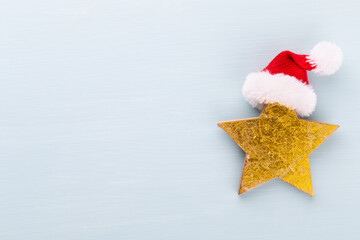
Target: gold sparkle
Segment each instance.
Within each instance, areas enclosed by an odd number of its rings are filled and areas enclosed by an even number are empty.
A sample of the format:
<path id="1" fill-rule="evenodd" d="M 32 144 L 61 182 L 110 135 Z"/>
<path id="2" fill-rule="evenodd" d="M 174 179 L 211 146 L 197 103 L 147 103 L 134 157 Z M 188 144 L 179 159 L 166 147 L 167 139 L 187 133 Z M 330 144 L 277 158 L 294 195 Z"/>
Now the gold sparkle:
<path id="1" fill-rule="evenodd" d="M 306 120 L 297 118 L 295 111 L 276 103 L 267 105 L 258 118 L 245 119 L 220 122 L 218 124 L 246 153 L 241 181 L 239 190 L 239 194 L 246 192 L 259 185 L 277 177 L 312 196 L 313 194 L 308 155 L 315 149 L 340 126 Z"/>

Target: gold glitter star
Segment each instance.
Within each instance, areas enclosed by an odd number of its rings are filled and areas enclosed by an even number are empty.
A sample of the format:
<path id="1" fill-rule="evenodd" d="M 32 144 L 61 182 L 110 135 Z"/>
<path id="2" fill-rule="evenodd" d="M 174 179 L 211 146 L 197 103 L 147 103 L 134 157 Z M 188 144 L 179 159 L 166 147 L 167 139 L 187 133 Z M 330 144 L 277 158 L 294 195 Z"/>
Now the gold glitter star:
<path id="1" fill-rule="evenodd" d="M 219 122 L 218 124 L 246 153 L 241 181 L 239 190 L 239 194 L 243 193 L 259 185 L 277 177 L 310 195 L 313 196 L 308 155 L 315 149 L 340 126 L 300 119 L 297 118 L 295 111 L 278 104 L 268 104 L 258 118 Z"/>

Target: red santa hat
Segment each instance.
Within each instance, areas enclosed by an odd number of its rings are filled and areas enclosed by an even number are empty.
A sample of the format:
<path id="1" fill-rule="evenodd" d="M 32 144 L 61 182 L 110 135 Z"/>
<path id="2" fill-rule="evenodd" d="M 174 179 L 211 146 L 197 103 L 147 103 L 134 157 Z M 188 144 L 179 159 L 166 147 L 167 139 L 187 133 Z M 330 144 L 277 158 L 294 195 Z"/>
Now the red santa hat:
<path id="1" fill-rule="evenodd" d="M 272 103 L 278 103 L 288 107 L 294 109 L 299 116 L 308 116 L 314 111 L 316 104 L 316 95 L 311 85 L 309 84 L 306 71 L 312 71 L 321 75 L 330 75 L 337 71 L 341 65 L 343 56 L 340 48 L 332 43 L 323 41 L 319 43 L 311 50 L 309 55 L 301 55 L 288 51 L 283 51 L 274 58 L 266 68 L 259 72 L 249 74 L 243 86 L 242 93 L 246 100 L 254 107 L 261 109 L 267 104 Z"/>

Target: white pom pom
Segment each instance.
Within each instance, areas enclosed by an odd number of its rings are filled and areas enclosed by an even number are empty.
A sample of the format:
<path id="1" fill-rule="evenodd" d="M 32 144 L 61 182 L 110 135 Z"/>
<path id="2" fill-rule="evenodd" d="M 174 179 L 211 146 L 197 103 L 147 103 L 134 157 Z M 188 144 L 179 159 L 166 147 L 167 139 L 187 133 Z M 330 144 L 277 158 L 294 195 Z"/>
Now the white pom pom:
<path id="1" fill-rule="evenodd" d="M 321 75 L 330 75 L 336 72 L 340 67 L 342 63 L 343 56 L 342 51 L 338 46 L 333 43 L 324 41 L 322 41 L 317 44 L 310 52 L 309 57 L 308 55 L 308 60 L 311 65 L 316 67 L 313 71 Z"/>

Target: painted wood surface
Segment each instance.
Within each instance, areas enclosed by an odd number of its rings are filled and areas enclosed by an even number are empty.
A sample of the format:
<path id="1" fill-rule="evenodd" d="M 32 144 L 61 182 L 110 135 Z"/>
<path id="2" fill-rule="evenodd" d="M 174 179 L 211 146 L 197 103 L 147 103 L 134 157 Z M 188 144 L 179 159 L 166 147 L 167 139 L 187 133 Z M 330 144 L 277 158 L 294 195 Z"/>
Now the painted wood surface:
<path id="1" fill-rule="evenodd" d="M 0 240 L 76 240 L 210 239 L 356 239 L 360 233 L 359 181 L 360 161 L 359 67 L 360 43 L 360 1 L 341 1 L 253 1 L 217 0 L 203 1 L 181 0 L 167 1 L 101 0 L 21 1 L 1 1 L 0 15 Z M 259 112 L 251 107 L 241 96 L 241 87 L 247 74 L 262 69 L 279 52 L 286 49 L 305 54 L 321 39 L 336 42 L 344 50 L 344 64 L 334 76 L 322 77 L 310 73 L 309 78 L 318 96 L 317 110 L 309 119 L 341 125 L 340 129 L 336 132 L 310 156 L 314 198 L 279 180 L 273 180 L 241 196 L 237 195 L 244 154 L 216 124 L 220 121 L 258 116 Z"/>

